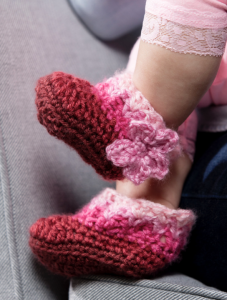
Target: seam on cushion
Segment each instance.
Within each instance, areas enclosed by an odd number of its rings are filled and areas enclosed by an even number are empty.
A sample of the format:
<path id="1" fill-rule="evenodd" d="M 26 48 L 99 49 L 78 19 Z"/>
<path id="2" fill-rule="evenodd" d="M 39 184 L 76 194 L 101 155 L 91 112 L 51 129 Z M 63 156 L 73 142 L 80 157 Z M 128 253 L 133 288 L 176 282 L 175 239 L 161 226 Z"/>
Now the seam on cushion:
<path id="1" fill-rule="evenodd" d="M 214 123 L 210 123 L 209 125 L 207 124 L 204 125 L 202 124 L 199 125 L 199 131 L 208 132 L 223 132 L 227 130 L 227 124 L 223 125 L 218 125 Z"/>
<path id="2" fill-rule="evenodd" d="M 13 280 L 14 292 L 14 299 L 19 300 L 24 300 L 24 295 L 20 270 L 18 257 L 18 253 L 17 240 L 15 226 L 15 206 L 12 197 L 10 180 L 9 175 L 9 166 L 7 157 L 6 152 L 6 148 L 3 129 L 2 115 L 0 112 L 0 167 L 1 185 L 3 198 L 4 212 L 6 227 L 6 232 L 11 270 Z M 2 69 L 3 74 L 7 74 L 7 70 L 9 67 L 9 63 L 11 66 L 15 65 L 14 57 L 12 55 L 11 49 L 13 49 L 14 45 L 12 34 L 9 27 L 6 25 L 5 37 L 8 37 L 5 41 L 6 51 L 5 61 L 7 61 L 7 64 L 3 64 Z M 4 5 L 3 9 L 3 13 L 1 15 L 3 23 L 7 24 L 6 19 L 11 13 L 11 8 Z M 4 88 L 1 97 L 3 102 L 4 96 Z M 4 54 L 3 56 L 3 62 L 4 60 Z"/>
<path id="3" fill-rule="evenodd" d="M 6 155 L 5 146 L 2 127 L 2 120 L 0 115 L 0 167 L 1 185 L 3 197 L 4 213 L 5 217 L 6 229 L 6 233 L 8 241 L 8 246 L 11 265 L 11 269 L 14 285 L 14 293 L 15 299 L 20 300 L 24 300 L 23 294 L 21 278 L 18 261 L 17 245 L 15 232 L 14 211 L 14 206 L 11 195 L 11 191 L 9 175 L 8 164 Z"/>
<path id="4" fill-rule="evenodd" d="M 124 285 L 129 286 L 135 286 L 143 287 L 149 289 L 159 290 L 164 291 L 168 291 L 174 293 L 178 293 L 195 296 L 199 297 L 203 297 L 204 299 L 227 299 L 227 295 L 222 292 L 218 291 L 214 291 L 208 290 L 201 288 L 187 287 L 169 283 L 159 283 L 154 281 L 150 281 L 151 284 L 152 282 L 154 286 L 149 287 L 145 285 L 138 283 L 130 283 L 130 284 L 126 282 L 116 282 L 112 279 L 106 279 L 92 278 L 88 278 L 84 276 L 80 277 L 82 278 L 91 281 L 97 281 L 111 283 Z M 219 297 L 217 298 L 217 296 L 221 296 Z M 173 290 L 170 289 L 173 288 Z M 116 281 L 118 280 L 117 278 Z"/>

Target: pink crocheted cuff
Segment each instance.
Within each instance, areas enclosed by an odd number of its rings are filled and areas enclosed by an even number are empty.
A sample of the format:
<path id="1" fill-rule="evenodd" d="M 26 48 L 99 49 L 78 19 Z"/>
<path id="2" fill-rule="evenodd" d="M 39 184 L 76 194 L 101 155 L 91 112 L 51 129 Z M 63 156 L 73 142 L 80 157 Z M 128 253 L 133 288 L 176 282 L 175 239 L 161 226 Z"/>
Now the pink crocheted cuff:
<path id="1" fill-rule="evenodd" d="M 186 244 L 189 235 L 196 218 L 194 214 L 191 210 L 185 210 L 181 209 L 173 210 L 162 205 L 141 199 L 131 199 L 121 195 L 114 190 L 108 188 L 98 195 L 92 201 L 73 217 L 87 227 L 92 228 L 101 234 L 104 230 L 107 236 L 116 236 L 116 238 L 125 239 L 131 242 L 136 242 L 142 250 L 151 246 L 151 253 L 155 253 L 157 258 L 162 257 L 168 263 L 176 259 L 182 249 Z"/>
<path id="2" fill-rule="evenodd" d="M 118 132 L 118 137 L 113 143 L 109 144 L 106 148 L 107 159 L 111 161 L 115 166 L 123 168 L 123 175 L 135 184 L 140 184 L 147 179 L 151 177 L 159 179 L 163 179 L 168 172 L 170 161 L 170 154 L 174 149 L 180 156 L 179 139 L 178 134 L 174 131 L 166 128 L 163 118 L 153 109 L 147 99 L 135 87 L 132 81 L 132 73 L 128 72 L 124 72 L 109 79 L 106 82 L 98 84 L 94 87 L 102 100 L 102 109 L 107 112 L 107 118 L 116 120 L 115 131 Z"/>

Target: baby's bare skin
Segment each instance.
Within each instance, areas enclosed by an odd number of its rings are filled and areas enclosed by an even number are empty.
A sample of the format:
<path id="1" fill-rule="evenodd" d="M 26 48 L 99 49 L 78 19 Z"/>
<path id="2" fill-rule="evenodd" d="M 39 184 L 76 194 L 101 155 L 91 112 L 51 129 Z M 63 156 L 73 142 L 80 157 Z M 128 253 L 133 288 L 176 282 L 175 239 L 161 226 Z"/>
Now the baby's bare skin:
<path id="1" fill-rule="evenodd" d="M 183 155 L 179 158 L 171 165 L 169 173 L 164 180 L 150 179 L 147 180 L 138 186 L 134 185 L 130 180 L 117 181 L 116 185 L 116 189 L 119 193 L 128 197 L 136 199 L 140 198 L 152 201 L 164 205 L 169 208 L 173 209 L 177 209 L 179 206 L 183 185 L 186 178 L 191 167 L 192 163 L 187 155 Z"/>
<path id="2" fill-rule="evenodd" d="M 156 111 L 162 115 L 168 127 L 177 129 L 182 124 L 194 109 L 202 97 L 209 88 L 213 81 L 217 73 L 221 61 L 221 57 L 207 56 L 202 56 L 191 54 L 182 54 L 174 52 L 158 46 L 140 41 L 140 45 L 133 80 L 135 85 L 149 101 Z"/>

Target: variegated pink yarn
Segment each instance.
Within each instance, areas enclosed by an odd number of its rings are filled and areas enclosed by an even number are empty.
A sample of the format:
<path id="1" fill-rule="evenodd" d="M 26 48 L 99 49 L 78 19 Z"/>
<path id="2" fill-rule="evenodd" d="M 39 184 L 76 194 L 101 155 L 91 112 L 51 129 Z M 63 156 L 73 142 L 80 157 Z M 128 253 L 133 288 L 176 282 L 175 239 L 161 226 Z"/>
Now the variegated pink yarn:
<path id="1" fill-rule="evenodd" d="M 180 147 L 177 148 L 179 140 L 178 133 L 166 128 L 163 119 L 151 106 L 147 99 L 135 87 L 132 81 L 132 75 L 129 71 L 119 74 L 103 83 L 96 85 L 97 92 L 104 101 L 102 107 L 107 112 L 107 117 L 116 119 L 115 129 L 119 134 L 118 138 L 111 144 L 107 146 L 106 151 L 108 160 L 112 161 L 114 165 L 123 168 L 123 175 L 135 184 L 139 184 L 151 177 L 159 179 L 163 179 L 168 172 L 170 160 L 169 153 L 174 150 L 180 151 Z"/>
<path id="2" fill-rule="evenodd" d="M 108 273 L 141 278 L 152 274 L 178 258 L 180 252 L 185 246 L 192 227 L 195 221 L 195 216 L 192 211 L 179 209 L 175 210 L 170 209 L 160 204 L 141 199 L 131 199 L 121 195 L 111 189 L 106 189 L 96 197 L 87 205 L 83 209 L 73 216 L 54 216 L 39 219 L 30 229 L 30 245 L 34 253 L 44 265 L 52 271 L 67 276 L 78 276 L 88 274 L 104 274 Z"/>
<path id="3" fill-rule="evenodd" d="M 163 130 L 165 129 L 155 130 L 151 124 L 143 122 L 131 122 L 128 131 L 128 139 L 115 140 L 112 144 L 107 147 L 107 158 L 113 162 L 115 166 L 124 167 L 123 175 L 134 183 L 139 184 L 147 179 L 151 177 L 159 179 L 163 179 L 168 172 L 169 158 L 166 154 L 167 154 L 173 150 L 175 146 L 176 136 L 171 130 Z"/>
<path id="4" fill-rule="evenodd" d="M 165 247 L 172 250 L 169 253 L 171 260 L 176 259 L 180 251 L 186 244 L 188 236 L 195 221 L 195 214 L 190 210 L 176 209 L 178 210 L 170 209 L 160 204 L 142 199 L 133 199 L 123 196 L 116 191 L 108 188 L 97 196 L 86 206 L 78 213 L 74 217 L 82 224 L 88 227 L 92 227 L 99 232 L 101 232 L 105 229 L 106 234 L 112 236 L 116 235 L 117 238 L 123 238 L 127 236 L 130 242 L 137 242 L 143 250 L 147 244 L 151 245 L 155 243 L 154 247 L 157 249 L 164 245 L 160 238 L 165 236 Z"/>

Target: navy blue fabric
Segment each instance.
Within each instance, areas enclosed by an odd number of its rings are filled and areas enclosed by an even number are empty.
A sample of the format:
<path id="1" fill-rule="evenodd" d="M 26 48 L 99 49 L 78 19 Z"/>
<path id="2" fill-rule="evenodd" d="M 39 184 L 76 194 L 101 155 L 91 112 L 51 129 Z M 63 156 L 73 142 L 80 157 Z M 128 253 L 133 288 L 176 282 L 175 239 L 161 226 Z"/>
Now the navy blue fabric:
<path id="1" fill-rule="evenodd" d="M 197 214 L 198 218 L 195 226 L 192 232 L 189 244 L 182 254 L 182 260 L 173 268 L 187 275 L 197 279 L 207 285 L 212 286 L 227 292 L 227 132 L 224 133 L 214 134 L 208 133 L 200 134 L 198 139 L 197 148 L 198 149 L 195 163 L 186 181 L 183 191 L 180 208 L 191 209 Z M 205 152 L 203 148 L 207 148 Z"/>

